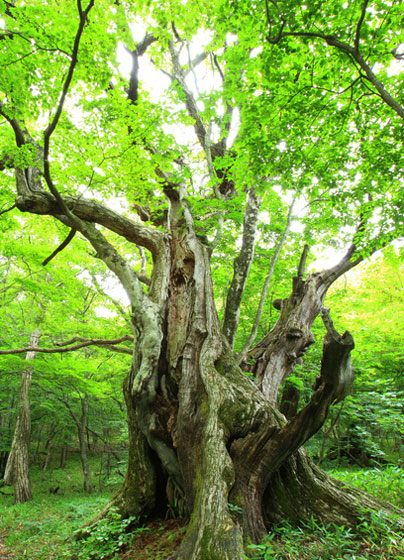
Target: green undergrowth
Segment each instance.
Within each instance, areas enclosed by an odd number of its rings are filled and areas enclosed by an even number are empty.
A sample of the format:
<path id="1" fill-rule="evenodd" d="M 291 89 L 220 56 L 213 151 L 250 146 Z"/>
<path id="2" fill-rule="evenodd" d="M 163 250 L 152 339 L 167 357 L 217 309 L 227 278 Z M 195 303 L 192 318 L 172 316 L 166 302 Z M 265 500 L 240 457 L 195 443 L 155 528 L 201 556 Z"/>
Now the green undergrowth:
<path id="1" fill-rule="evenodd" d="M 348 527 L 332 524 L 324 525 L 313 518 L 299 527 L 294 527 L 286 522 L 273 528 L 272 532 L 258 545 L 250 545 L 246 559 L 255 560 L 404 560 L 403 536 L 398 527 L 388 519 L 375 515 L 371 522 L 363 520 L 354 530 Z"/>
<path id="2" fill-rule="evenodd" d="M 112 495 L 112 491 L 86 495 L 81 488 L 81 476 L 79 464 L 72 463 L 67 470 L 55 469 L 44 478 L 39 471 L 32 469 L 33 502 L 13 506 L 11 496 L 0 495 L 0 537 L 10 553 L 8 558 L 18 560 L 101 560 L 111 558 L 122 560 L 162 560 L 179 547 L 185 528 L 175 520 L 156 522 L 143 529 L 136 529 L 129 534 L 126 529 L 134 520 L 122 520 L 115 512 L 111 512 L 109 518 L 102 520 L 85 541 L 76 541 L 71 538 L 74 532 L 99 511 Z M 403 539 L 393 521 L 376 515 L 370 521 L 365 519 L 354 529 L 342 526 L 320 524 L 315 519 L 297 528 L 286 522 L 274 528 L 260 545 L 248 547 L 246 558 L 253 560 L 404 560 Z M 403 471 L 394 466 L 383 469 L 361 470 L 333 470 L 331 474 L 345 483 L 366 490 L 403 508 L 404 491 Z M 11 488 L 2 488 L 3 492 L 11 492 Z M 56 494 L 49 493 L 59 486 Z"/>
<path id="3" fill-rule="evenodd" d="M 101 492 L 97 491 L 89 495 L 83 491 L 81 469 L 79 461 L 72 460 L 66 469 L 53 469 L 44 475 L 34 465 L 31 469 L 31 483 L 33 494 L 33 501 L 22 504 L 13 505 L 13 495 L 7 495 L 12 493 L 12 487 L 6 487 L 1 490 L 5 493 L 0 494 L 0 535 L 5 545 L 10 552 L 10 558 L 17 560 L 58 560 L 71 558 L 72 544 L 70 538 L 73 532 L 81 527 L 85 522 L 93 517 L 107 502 L 111 496 L 113 488 Z M 93 471 L 96 471 L 97 462 L 93 461 Z"/>
<path id="4" fill-rule="evenodd" d="M 255 560 L 404 560 L 404 537 L 401 526 L 391 517 L 385 518 L 382 514 L 373 513 L 369 516 L 365 510 L 363 519 L 354 529 L 333 524 L 324 525 L 313 518 L 307 523 L 302 523 L 300 527 L 295 527 L 286 522 L 274 527 L 259 545 L 251 545 L 248 549 L 248 560 Z M 384 468 L 364 469 L 330 469 L 329 474 L 346 484 L 364 490 L 382 500 L 389 502 L 404 510 L 404 471 L 397 466 L 388 466 Z"/>
<path id="5" fill-rule="evenodd" d="M 383 468 L 376 468 L 364 470 L 360 469 L 330 470 L 329 474 L 347 484 L 363 490 L 381 499 L 389 502 L 404 510 L 404 470 L 396 466 L 387 466 Z"/>

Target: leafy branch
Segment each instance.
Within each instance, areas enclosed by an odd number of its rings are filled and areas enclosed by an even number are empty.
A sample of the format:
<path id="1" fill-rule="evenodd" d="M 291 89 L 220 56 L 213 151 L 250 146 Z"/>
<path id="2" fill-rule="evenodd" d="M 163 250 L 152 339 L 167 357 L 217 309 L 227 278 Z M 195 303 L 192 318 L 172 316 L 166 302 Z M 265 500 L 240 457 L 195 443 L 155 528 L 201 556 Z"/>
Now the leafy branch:
<path id="1" fill-rule="evenodd" d="M 69 66 L 68 72 L 65 80 L 55 114 L 52 120 L 49 124 L 44 133 L 44 153 L 43 157 L 44 163 L 44 177 L 49 189 L 58 202 L 60 208 L 67 217 L 74 223 L 75 218 L 63 199 L 53 182 L 50 172 L 49 154 L 50 146 L 50 138 L 56 127 L 62 114 L 63 108 L 70 86 L 78 60 L 78 55 L 81 38 L 87 21 L 87 17 L 94 4 L 95 0 L 91 0 L 86 8 L 83 12 L 80 0 L 78 0 L 78 9 L 80 17 L 80 21 L 74 42 L 71 60 Z"/>
<path id="2" fill-rule="evenodd" d="M 334 47 L 347 55 L 358 65 L 361 76 L 366 78 L 374 87 L 384 102 L 394 110 L 398 116 L 404 120 L 404 107 L 394 98 L 390 94 L 374 73 L 371 67 L 365 60 L 359 50 L 360 33 L 361 27 L 365 19 L 368 0 L 365 0 L 362 7 L 361 14 L 356 29 L 355 37 L 353 46 L 339 39 L 336 35 L 313 31 L 284 31 L 285 22 L 282 18 L 282 27 L 276 37 L 271 37 L 271 26 L 270 33 L 267 37 L 268 42 L 272 44 L 276 44 L 286 37 L 297 37 L 319 39 L 323 40 L 330 46 Z M 360 71 L 364 72 L 363 75 Z"/>

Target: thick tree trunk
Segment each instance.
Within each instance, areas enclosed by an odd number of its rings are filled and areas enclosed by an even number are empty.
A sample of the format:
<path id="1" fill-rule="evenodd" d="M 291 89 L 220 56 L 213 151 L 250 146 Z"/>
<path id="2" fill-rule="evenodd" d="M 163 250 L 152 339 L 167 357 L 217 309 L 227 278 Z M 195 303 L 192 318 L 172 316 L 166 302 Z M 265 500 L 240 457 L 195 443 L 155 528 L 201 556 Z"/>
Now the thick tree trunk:
<path id="1" fill-rule="evenodd" d="M 127 476 L 123 487 L 110 505 L 118 505 L 124 515 L 137 515 L 142 521 L 175 510 L 181 516 L 189 519 L 188 528 L 180 548 L 173 558 L 184 560 L 242 560 L 244 553 L 244 539 L 259 542 L 273 522 L 290 514 L 295 522 L 313 514 L 328 522 L 353 523 L 363 515 L 362 507 L 392 509 L 357 491 L 347 490 L 310 464 L 301 447 L 322 425 L 332 402 L 343 397 L 353 378 L 348 356 L 354 344 L 349 334 L 338 335 L 325 312 L 324 318 L 328 331 L 324 344 L 322 368 L 311 402 L 287 422 L 257 385 L 242 373 L 221 333 L 213 301 L 209 264 L 209 252 L 193 235 L 186 223 L 177 221 L 170 242 L 169 287 L 161 324 L 163 334 L 153 392 L 146 383 L 135 397 L 131 389 L 136 382 L 136 367 L 132 369 L 125 383 L 125 396 L 129 414 L 130 456 Z M 321 308 L 318 296 L 314 297 L 309 277 L 309 299 L 317 305 L 300 316 L 307 317 L 303 334 L 292 331 L 291 343 L 301 345 L 301 354 L 310 339 L 309 324 Z M 286 321 L 286 340 L 294 323 Z M 142 349 L 137 346 L 135 362 L 140 360 Z"/>
<path id="2" fill-rule="evenodd" d="M 31 431 L 30 402 L 29 395 L 33 370 L 33 366 L 27 366 L 22 373 L 19 400 L 19 407 L 17 421 L 4 475 L 4 484 L 13 484 L 14 488 L 14 499 L 15 503 L 20 503 L 32 500 L 32 494 L 29 476 L 29 450 Z M 30 338 L 30 347 L 37 347 L 40 337 L 40 331 L 34 331 Z M 35 352 L 27 352 L 26 359 L 27 361 L 35 359 Z"/>
<path id="3" fill-rule="evenodd" d="M 248 367 L 258 378 L 257 384 L 241 371 L 221 331 L 214 304 L 210 270 L 210 251 L 196 237 L 190 212 L 177 190 L 168 186 L 170 236 L 152 232 L 102 210 L 97 221 L 125 232 L 126 239 L 150 247 L 155 265 L 147 294 L 132 269 L 92 224 L 94 206 L 83 199 L 75 206 L 75 225 L 87 238 L 107 265 L 119 278 L 131 302 L 134 345 L 132 366 L 123 386 L 128 413 L 129 439 L 129 464 L 124 484 L 107 508 L 115 505 L 124 516 L 136 515 L 140 523 L 173 511 L 188 520 L 188 527 L 181 546 L 173 558 L 184 560 L 243 560 L 245 539 L 259 542 L 272 523 L 289 514 L 295 521 L 316 512 L 324 521 L 352 523 L 363 515 L 361 506 L 380 509 L 380 503 L 355 491 L 346 490 L 307 462 L 301 447 L 323 425 L 331 402 L 343 398 L 352 380 L 349 355 L 354 343 L 349 334 L 339 335 L 325 313 L 324 318 L 327 329 L 321 371 L 309 404 L 288 420 L 276 409 L 278 388 L 313 341 L 310 327 L 321 310 L 325 293 L 332 281 L 352 266 L 351 250 L 336 268 L 303 279 L 303 259 L 290 298 L 280 303 L 280 318 L 271 333 L 248 354 Z M 38 203 L 38 212 L 58 214 L 59 210 L 49 198 L 31 194 L 18 202 L 22 208 L 28 200 L 31 212 Z"/>

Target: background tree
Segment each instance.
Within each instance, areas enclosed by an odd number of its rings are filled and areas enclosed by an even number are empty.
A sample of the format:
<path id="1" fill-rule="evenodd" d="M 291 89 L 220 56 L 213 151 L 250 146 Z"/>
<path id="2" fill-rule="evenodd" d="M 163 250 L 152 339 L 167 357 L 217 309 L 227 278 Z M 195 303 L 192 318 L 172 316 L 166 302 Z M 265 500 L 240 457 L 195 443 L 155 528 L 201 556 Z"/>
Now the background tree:
<path id="1" fill-rule="evenodd" d="M 33 371 L 33 366 L 27 365 L 22 374 L 18 403 L 18 414 L 12 442 L 4 473 L 4 484 L 14 484 L 15 503 L 20 503 L 32 500 L 32 494 L 29 476 L 29 449 L 31 433 L 31 417 L 29 393 L 30 389 Z M 30 341 L 30 347 L 36 347 L 40 338 L 40 331 L 36 330 L 31 334 Z M 35 359 L 35 351 L 29 351 L 26 355 L 26 361 Z"/>
<path id="2" fill-rule="evenodd" d="M 107 352 L 96 349 L 89 353 L 88 347 L 76 352 L 74 358 L 66 359 L 63 350 L 75 343 L 79 345 L 95 339 L 108 328 L 110 334 L 118 332 L 122 323 L 104 295 L 101 307 L 99 295 L 85 269 L 75 263 L 74 255 L 65 252 L 57 268 L 48 263 L 46 271 L 41 264 L 54 250 L 48 240 L 59 233 L 52 227 L 39 230 L 37 221 L 31 219 L 30 235 L 9 229 L 7 237 L 2 238 L 2 262 L 4 269 L 1 307 L 2 311 L 1 328 L 2 345 L 11 348 L 19 345 L 36 347 L 41 334 L 43 340 L 58 345 L 49 356 L 42 354 L 37 358 L 33 384 L 33 395 L 29 395 L 34 367 L 26 365 L 24 353 L 2 359 L 3 390 L 1 416 L 2 422 L 1 443 L 4 454 L 3 474 L 4 484 L 14 484 L 16 502 L 26 501 L 32 497 L 29 481 L 29 443 L 36 447 L 31 459 L 43 465 L 43 472 L 47 470 L 52 454 L 52 448 L 63 430 L 71 429 L 71 423 L 60 406 L 65 407 L 72 413 L 75 428 L 80 427 L 78 438 L 83 462 L 83 474 L 90 477 L 87 457 L 88 399 L 107 399 L 117 391 L 122 383 L 125 359 L 121 353 L 118 360 L 113 359 L 110 346 Z M 82 395 L 82 413 L 76 411 L 76 402 Z M 17 374 L 21 374 L 21 387 L 16 387 L 15 382 Z M 112 406 L 110 421 L 116 420 L 117 412 Z M 27 356 L 36 356 L 36 350 L 27 351 Z M 31 438 L 31 407 L 32 411 L 33 438 Z M 120 348 L 121 352 L 130 353 L 130 349 Z M 92 271 L 94 278 L 98 270 L 95 266 Z M 86 490 L 90 490 L 91 484 L 87 481 Z M 102 272 L 98 281 L 103 283 Z M 31 330 L 40 327 L 41 331 Z"/>
<path id="3" fill-rule="evenodd" d="M 71 229 L 64 246 L 84 237 L 123 287 L 131 305 L 130 321 L 134 342 L 132 363 L 124 384 L 129 430 L 129 463 L 125 482 L 113 501 L 123 515 L 136 515 L 141 522 L 175 507 L 190 522 L 177 556 L 183 559 L 242 559 L 245 538 L 257 543 L 271 523 L 287 516 L 295 522 L 314 514 L 328 522 L 351 523 L 363 516 L 363 509 L 375 507 L 388 512 L 392 509 L 357 491 L 344 489 L 310 463 L 301 447 L 322 425 L 332 402 L 344 398 L 353 379 L 349 358 L 354 343 L 349 333 L 339 336 L 325 310 L 321 313 L 327 330 L 320 373 L 310 402 L 288 421 L 277 409 L 278 391 L 313 342 L 310 326 L 321 311 L 326 293 L 335 280 L 402 232 L 401 201 L 402 151 L 396 149 L 402 127 L 400 77 L 386 74 L 394 55 L 381 59 L 380 42 L 388 53 L 399 43 L 399 20 L 395 4 L 349 2 L 347 9 L 335 1 L 320 5 L 258 3 L 252 13 L 248 2 L 194 3 L 130 3 L 91 0 L 86 6 L 79 0 L 60 7 L 51 3 L 3 4 L 4 21 L 0 113 L 7 128 L 2 147 L 9 207 L 13 204 L 11 185 L 15 179 L 17 194 L 15 204 L 20 211 L 53 217 Z M 255 382 L 241 372 L 231 350 L 241 314 L 240 310 L 258 239 L 258 224 L 274 212 L 285 214 L 279 231 L 285 231 L 287 208 L 294 197 L 305 204 L 299 246 L 319 240 L 346 247 L 341 261 L 323 272 L 306 275 L 307 248 L 294 261 L 293 293 L 275 304 L 280 313 L 274 328 L 246 356 L 242 366 L 255 375 Z M 215 305 L 210 266 L 220 254 L 235 257 L 228 291 L 218 286 L 224 305 L 224 337 Z M 141 65 L 147 53 L 170 82 L 157 99 L 140 87 Z M 132 67 L 126 80 L 116 59 L 117 45 L 124 45 Z M 145 34 L 131 36 L 131 22 L 143 17 Z M 382 83 L 369 65 L 369 58 L 381 65 Z M 202 36 L 204 51 L 194 52 Z"/>

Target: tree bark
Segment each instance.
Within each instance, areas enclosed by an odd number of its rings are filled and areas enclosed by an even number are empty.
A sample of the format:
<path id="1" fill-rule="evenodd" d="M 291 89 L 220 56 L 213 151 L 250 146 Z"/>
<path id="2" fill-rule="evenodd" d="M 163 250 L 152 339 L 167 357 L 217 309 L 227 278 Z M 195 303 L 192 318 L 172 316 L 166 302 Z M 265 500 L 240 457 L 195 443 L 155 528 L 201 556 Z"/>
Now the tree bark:
<path id="1" fill-rule="evenodd" d="M 264 497 L 264 516 L 267 527 L 287 519 L 295 525 L 308 520 L 313 516 L 326 524 L 347 525 L 353 527 L 368 517 L 370 511 L 377 511 L 389 515 L 400 512 L 388 503 L 377 499 L 364 492 L 332 478 L 311 462 L 303 448 L 301 449 L 270 478 Z"/>
<path id="2" fill-rule="evenodd" d="M 53 446 L 53 442 L 56 435 L 56 424 L 52 424 L 51 429 L 46 442 L 45 449 L 45 457 L 42 469 L 42 473 L 45 474 L 47 471 L 51 458 Z"/>
<path id="3" fill-rule="evenodd" d="M 17 196 L 15 205 L 20 211 L 52 216 L 84 236 L 127 293 L 131 308 L 130 326 L 134 340 L 132 364 L 124 383 L 124 395 L 128 413 L 129 443 L 129 462 L 124 484 L 107 508 L 115 505 L 124 516 L 135 515 L 140 523 L 173 511 L 189 521 L 182 544 L 174 557 L 178 560 L 243 560 L 245 540 L 259 541 L 272 523 L 288 515 L 296 522 L 313 513 L 315 505 L 320 504 L 318 513 L 325 522 L 353 523 L 363 515 L 362 507 L 392 509 L 355 491 L 346 490 L 310 464 L 301 447 L 322 425 L 332 402 L 344 397 L 352 379 L 349 357 L 353 342 L 349 334 L 338 335 L 325 315 L 327 330 L 321 372 L 310 401 L 302 410 L 287 420 L 277 409 L 278 390 L 312 342 L 311 325 L 321 310 L 327 289 L 336 278 L 362 259 L 350 260 L 356 250 L 354 244 L 339 265 L 327 271 L 304 278 L 304 256 L 301 261 L 291 296 L 279 303 L 280 317 L 273 330 L 249 352 L 243 366 L 253 372 L 259 381 L 255 383 L 241 371 L 220 328 L 214 302 L 210 270 L 210 251 L 196 236 L 192 216 L 177 177 L 156 166 L 155 172 L 169 204 L 167 232 L 144 226 L 82 196 L 61 196 L 51 177 L 50 139 L 58 124 L 78 60 L 80 40 L 94 2 L 90 0 L 85 11 L 79 5 L 79 23 L 60 97 L 44 135 L 44 148 L 34 142 L 23 123 L 18 121 L 19 107 L 1 113 L 14 131 L 17 148 L 29 143 L 37 151 L 35 165 L 16 169 Z M 173 73 L 182 91 L 189 116 L 193 119 L 196 135 L 206 155 L 206 162 L 216 198 L 232 197 L 234 181 L 222 169 L 215 170 L 215 158 L 225 156 L 229 124 L 225 126 L 220 140 L 212 146 L 208 124 L 199 114 L 196 102 L 186 83 L 174 42 L 170 42 Z M 146 289 L 128 260 L 123 257 L 98 226 L 108 229 L 133 244 L 149 250 L 154 260 L 150 285 Z M 249 253 L 235 276 L 235 288 L 225 326 L 229 342 L 233 339 L 244 279 L 251 257 Z M 133 63 L 127 100 L 136 107 L 138 96 L 137 59 L 154 38 L 148 36 L 132 51 Z M 83 400 L 82 423 L 77 420 L 81 452 L 85 450 L 85 423 L 89 401 Z M 254 230 L 246 228 L 246 248 L 252 247 Z M 233 100 L 225 100 L 227 116 L 231 116 Z M 155 155 L 155 149 L 142 138 L 146 150 Z M 50 192 L 45 192 L 40 184 L 43 176 Z M 334 40 L 327 36 L 327 43 L 339 47 Z"/>
<path id="4" fill-rule="evenodd" d="M 67 457 L 67 444 L 65 443 L 63 443 L 61 450 L 60 458 L 60 462 L 59 466 L 62 470 L 63 469 L 66 467 Z"/>
<path id="5" fill-rule="evenodd" d="M 33 366 L 27 366 L 22 373 L 19 400 L 19 407 L 17 420 L 12 443 L 5 470 L 4 477 L 4 484 L 13 484 L 14 488 L 14 499 L 15 503 L 22 503 L 32 500 L 32 494 L 29 476 L 29 450 L 31 431 L 30 402 L 29 395 L 33 370 Z M 39 330 L 35 330 L 31 335 L 30 340 L 30 347 L 37 347 L 40 338 L 40 334 Z M 27 352 L 26 357 L 27 362 L 35 358 L 35 352 Z"/>
<path id="6" fill-rule="evenodd" d="M 379 509 L 380 503 L 354 491 L 346 490 L 311 466 L 300 447 L 323 425 L 331 402 L 343 397 L 352 379 L 349 358 L 353 342 L 349 334 L 339 336 L 326 314 L 327 337 L 324 344 L 322 369 L 310 403 L 288 421 L 276 408 L 277 389 L 313 340 L 310 327 L 321 309 L 324 296 L 331 282 L 352 265 L 347 257 L 331 270 L 303 278 L 303 258 L 290 298 L 281 302 L 279 319 L 273 330 L 248 354 L 260 383 L 255 383 L 241 371 L 221 331 L 214 303 L 210 271 L 210 251 L 195 235 L 191 213 L 178 192 L 168 190 L 170 235 L 161 239 L 148 293 L 141 288 L 137 277 L 96 228 L 87 222 L 81 229 L 110 268 L 120 279 L 131 300 L 134 347 L 132 366 L 123 386 L 128 415 L 129 439 L 129 463 L 124 485 L 97 518 L 103 516 L 110 507 L 117 507 L 123 516 L 135 515 L 140 523 L 174 511 L 188 521 L 188 528 L 180 548 L 173 558 L 184 560 L 241 560 L 244 555 L 244 540 L 259 542 L 273 522 L 295 510 L 294 521 L 314 512 L 308 505 L 321 501 L 320 517 L 325 521 L 352 523 L 363 515 L 360 504 Z M 385 504 L 385 511 L 393 511 Z"/>
<path id="7" fill-rule="evenodd" d="M 277 405 L 278 392 L 281 384 L 292 372 L 307 350 L 315 341 L 310 329 L 315 319 L 319 314 L 323 306 L 323 301 L 328 289 L 335 280 L 361 260 L 350 261 L 355 246 L 352 246 L 342 260 L 334 267 L 319 273 L 313 273 L 303 279 L 305 252 L 303 252 L 297 276 L 293 278 L 293 288 L 291 296 L 283 300 L 277 300 L 272 303 L 280 312 L 280 316 L 274 327 L 255 347 L 250 350 L 242 364 L 243 370 L 253 372 L 258 380 L 263 393 L 273 405 Z"/>
<path id="8" fill-rule="evenodd" d="M 246 283 L 254 256 L 256 236 L 258 223 L 258 215 L 261 202 L 261 198 L 256 195 L 254 189 L 251 189 L 248 194 L 246 210 L 244 214 L 242 244 L 240 251 L 233 264 L 233 276 L 227 296 L 224 314 L 222 331 L 231 347 L 234 345 L 234 341 L 238 326 L 240 314 L 240 307 Z"/>

